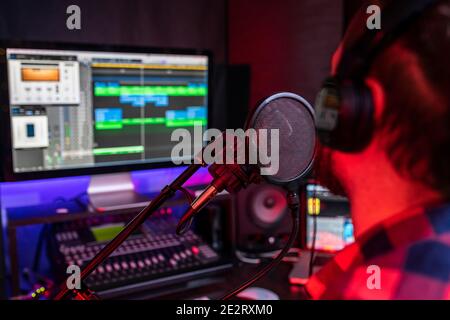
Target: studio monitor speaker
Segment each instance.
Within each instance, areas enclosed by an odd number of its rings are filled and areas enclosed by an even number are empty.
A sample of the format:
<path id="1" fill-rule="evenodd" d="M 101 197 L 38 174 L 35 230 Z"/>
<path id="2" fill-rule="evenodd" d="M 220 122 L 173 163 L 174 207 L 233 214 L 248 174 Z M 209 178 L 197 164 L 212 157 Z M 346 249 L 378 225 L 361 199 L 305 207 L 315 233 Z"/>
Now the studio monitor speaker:
<path id="1" fill-rule="evenodd" d="M 238 193 L 235 200 L 236 228 L 236 246 L 239 251 L 254 254 L 274 251 L 282 248 L 285 244 L 290 234 L 292 223 L 285 196 L 287 192 L 279 187 L 267 184 L 259 184 L 257 185 L 252 185 Z"/>

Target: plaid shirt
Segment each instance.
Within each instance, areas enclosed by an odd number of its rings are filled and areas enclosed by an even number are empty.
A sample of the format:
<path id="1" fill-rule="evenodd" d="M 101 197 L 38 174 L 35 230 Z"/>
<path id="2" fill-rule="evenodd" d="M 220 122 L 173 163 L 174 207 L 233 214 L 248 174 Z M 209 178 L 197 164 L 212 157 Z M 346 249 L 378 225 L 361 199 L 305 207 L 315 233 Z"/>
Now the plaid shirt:
<path id="1" fill-rule="evenodd" d="M 352 244 L 344 249 L 308 281 L 305 289 L 312 299 L 450 299 L 450 204 L 442 206 L 403 212 L 388 219 L 365 233 Z M 379 274 L 379 282 L 375 279 Z"/>

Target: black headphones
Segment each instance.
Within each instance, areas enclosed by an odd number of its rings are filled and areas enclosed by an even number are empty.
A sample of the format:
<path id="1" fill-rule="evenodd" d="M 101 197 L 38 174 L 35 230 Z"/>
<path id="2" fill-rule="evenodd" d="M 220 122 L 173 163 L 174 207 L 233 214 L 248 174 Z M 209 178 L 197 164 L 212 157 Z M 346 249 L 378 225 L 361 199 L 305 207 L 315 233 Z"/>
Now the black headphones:
<path id="1" fill-rule="evenodd" d="M 406 30 L 408 26 L 424 13 L 427 8 L 434 4 L 438 0 L 393 0 L 382 10 L 382 21 L 381 30 L 367 30 L 348 50 L 344 50 L 335 75 L 326 79 L 316 99 L 316 124 L 319 138 L 322 144 L 334 149 L 346 152 L 355 152 L 363 149 L 371 140 L 374 124 L 373 114 L 374 110 L 372 93 L 363 80 L 377 55 Z"/>

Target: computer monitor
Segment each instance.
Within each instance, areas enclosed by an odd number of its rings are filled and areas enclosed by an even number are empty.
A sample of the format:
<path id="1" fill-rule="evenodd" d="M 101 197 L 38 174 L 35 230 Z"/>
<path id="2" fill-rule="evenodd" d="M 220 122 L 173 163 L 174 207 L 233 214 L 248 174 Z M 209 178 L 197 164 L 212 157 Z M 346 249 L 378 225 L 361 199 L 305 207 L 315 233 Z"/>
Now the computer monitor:
<path id="1" fill-rule="evenodd" d="M 314 222 L 313 215 L 315 211 L 317 213 L 316 218 L 317 227 L 316 232 L 315 249 L 319 251 L 336 252 L 342 249 L 346 246 L 354 241 L 353 225 L 350 216 L 350 209 L 348 200 L 343 197 L 334 195 L 327 189 L 322 186 L 315 184 L 309 184 L 306 188 L 307 206 L 306 229 L 306 242 L 307 248 L 311 248 L 313 240 L 313 224 Z"/>
<path id="2" fill-rule="evenodd" d="M 101 173 L 119 172 L 172 165 L 171 148 L 179 141 L 171 141 L 171 133 L 176 127 L 194 131 L 194 125 L 208 126 L 210 54 L 204 51 L 176 50 L 158 50 L 136 47 L 61 44 L 13 43 L 2 43 L 0 48 L 1 86 L 0 101 L 4 166 L 4 179 L 9 181 Z"/>

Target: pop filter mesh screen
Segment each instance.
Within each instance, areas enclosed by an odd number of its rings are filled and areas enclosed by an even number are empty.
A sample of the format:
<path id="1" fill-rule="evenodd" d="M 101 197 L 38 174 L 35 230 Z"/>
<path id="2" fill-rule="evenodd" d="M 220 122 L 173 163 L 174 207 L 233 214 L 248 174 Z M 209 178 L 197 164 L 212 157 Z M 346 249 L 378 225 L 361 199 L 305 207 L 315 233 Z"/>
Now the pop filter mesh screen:
<path id="1" fill-rule="evenodd" d="M 309 108 L 299 100 L 288 97 L 279 97 L 268 102 L 255 116 L 250 126 L 255 129 L 268 129 L 268 149 L 270 154 L 271 146 L 270 129 L 279 129 L 279 169 L 277 173 L 270 176 L 271 179 L 281 183 L 290 182 L 300 177 L 309 168 L 315 153 L 316 133 L 314 118 Z"/>

